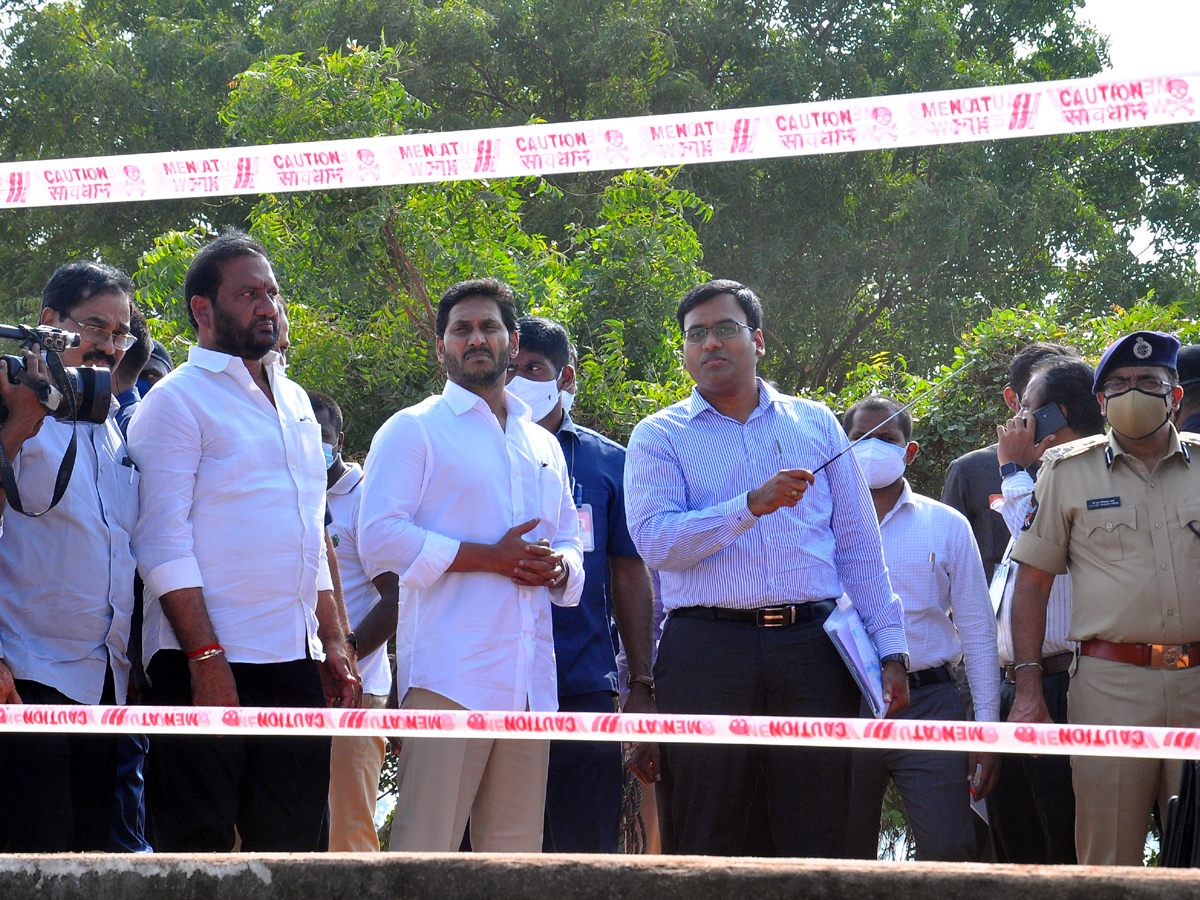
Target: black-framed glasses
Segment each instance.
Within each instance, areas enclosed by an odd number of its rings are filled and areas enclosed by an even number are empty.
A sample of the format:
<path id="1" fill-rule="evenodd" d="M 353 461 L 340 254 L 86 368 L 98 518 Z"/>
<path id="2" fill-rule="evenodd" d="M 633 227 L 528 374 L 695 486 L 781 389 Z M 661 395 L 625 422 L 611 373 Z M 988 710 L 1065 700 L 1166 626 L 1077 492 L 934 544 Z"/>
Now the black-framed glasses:
<path id="1" fill-rule="evenodd" d="M 69 319 L 79 326 L 79 332 L 84 339 L 96 345 L 102 345 L 111 339 L 115 350 L 126 351 L 136 343 L 136 337 L 129 333 L 118 334 L 99 327 L 83 323 L 68 314 L 64 314 L 63 318 Z"/>
<path id="2" fill-rule="evenodd" d="M 728 340 L 734 337 L 744 328 L 752 332 L 756 329 L 746 324 L 729 321 L 719 323 L 711 327 L 699 326 L 688 329 L 684 334 L 686 342 L 690 344 L 698 344 L 703 342 L 710 332 L 719 340 Z"/>
<path id="3" fill-rule="evenodd" d="M 1105 396 L 1122 394 L 1134 389 L 1158 396 L 1164 396 L 1172 390 L 1174 384 L 1157 376 L 1143 375 L 1132 379 L 1119 376 L 1108 379 L 1102 386 Z"/>

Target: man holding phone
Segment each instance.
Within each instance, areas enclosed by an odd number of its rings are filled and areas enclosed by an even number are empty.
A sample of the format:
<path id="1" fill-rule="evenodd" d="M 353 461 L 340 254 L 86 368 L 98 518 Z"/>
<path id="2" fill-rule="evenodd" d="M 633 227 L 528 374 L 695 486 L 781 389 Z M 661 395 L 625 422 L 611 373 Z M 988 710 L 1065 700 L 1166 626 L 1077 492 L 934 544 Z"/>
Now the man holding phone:
<path id="1" fill-rule="evenodd" d="M 1015 698 L 1012 601 L 1017 565 L 1009 558 L 1030 506 L 1034 490 L 1034 474 L 1042 455 L 1051 447 L 1103 432 L 1103 415 L 1092 391 L 1093 369 L 1080 359 L 1052 357 L 1036 368 L 1029 381 L 1018 413 L 997 429 L 1003 498 L 992 506 L 1003 516 L 1012 536 L 993 580 L 993 603 L 998 605 L 998 646 L 1001 665 L 1001 717 L 1007 719 Z M 1074 864 L 1076 859 L 1074 835 L 1075 803 L 1069 758 L 1061 756 L 1002 755 L 999 784 L 990 801 L 991 824 L 1005 859 L 1020 863 Z M 1075 643 L 1067 639 L 1071 604 L 1071 577 L 1068 573 L 1055 578 L 1048 603 L 1046 635 L 1042 646 L 1043 690 L 1046 706 L 1055 722 L 1066 723 L 1070 664 L 1074 657 Z"/>

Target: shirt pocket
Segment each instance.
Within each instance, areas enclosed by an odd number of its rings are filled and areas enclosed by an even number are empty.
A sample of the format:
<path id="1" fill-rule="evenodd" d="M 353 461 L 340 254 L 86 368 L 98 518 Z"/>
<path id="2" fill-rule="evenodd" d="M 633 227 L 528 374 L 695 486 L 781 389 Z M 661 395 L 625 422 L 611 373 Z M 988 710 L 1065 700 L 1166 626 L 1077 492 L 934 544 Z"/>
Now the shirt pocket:
<path id="1" fill-rule="evenodd" d="M 1200 558 L 1200 503 L 1192 502 L 1178 505 L 1178 514 L 1181 528 L 1185 531 L 1184 537 L 1187 555 L 1194 558 Z"/>
<path id="2" fill-rule="evenodd" d="M 1079 518 L 1079 527 L 1082 538 L 1090 545 L 1094 547 L 1101 558 L 1109 560 L 1121 560 L 1134 557 L 1138 554 L 1138 538 L 1136 532 L 1136 509 L 1132 507 L 1117 507 L 1108 509 L 1084 511 Z"/>

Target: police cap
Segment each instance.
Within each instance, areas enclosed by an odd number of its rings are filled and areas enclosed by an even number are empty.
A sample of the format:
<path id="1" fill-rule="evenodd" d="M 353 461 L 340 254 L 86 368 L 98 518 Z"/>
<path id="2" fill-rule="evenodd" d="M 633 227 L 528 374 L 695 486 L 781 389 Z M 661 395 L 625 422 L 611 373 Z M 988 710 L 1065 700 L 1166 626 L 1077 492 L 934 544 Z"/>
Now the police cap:
<path id="1" fill-rule="evenodd" d="M 1096 367 L 1093 388 L 1093 392 L 1099 392 L 1111 371 L 1128 366 L 1160 366 L 1175 369 L 1180 345 L 1178 340 L 1170 334 L 1150 331 L 1138 331 L 1118 339 L 1107 348 Z"/>

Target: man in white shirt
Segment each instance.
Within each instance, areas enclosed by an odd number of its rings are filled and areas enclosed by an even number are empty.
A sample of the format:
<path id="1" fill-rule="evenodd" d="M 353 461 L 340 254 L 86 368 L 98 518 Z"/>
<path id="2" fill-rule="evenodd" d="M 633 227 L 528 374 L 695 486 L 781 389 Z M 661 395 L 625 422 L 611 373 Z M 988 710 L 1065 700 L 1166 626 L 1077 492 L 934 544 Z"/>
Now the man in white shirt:
<path id="1" fill-rule="evenodd" d="M 992 506 L 1003 515 L 1012 536 L 994 579 L 993 594 L 998 600 L 998 645 L 1003 674 L 1001 686 L 1001 715 L 1007 719 L 1015 699 L 1012 599 L 1019 564 L 1009 559 L 1033 499 L 1035 471 L 1043 454 L 1052 447 L 1104 432 L 1104 419 L 1095 395 L 1091 393 L 1094 369 L 1082 360 L 1050 357 L 1033 370 L 1018 413 L 997 429 L 1003 497 Z M 999 850 L 1008 862 L 1026 864 L 1076 864 L 1075 803 L 1070 757 L 1058 755 L 1001 755 L 1001 781 L 990 802 L 992 825 Z M 1077 643 L 1067 639 L 1070 623 L 1072 584 L 1070 573 L 1054 576 L 1047 608 L 1047 627 L 1042 649 L 1043 697 L 1054 722 L 1067 724 L 1067 696 Z M 1062 413 L 1062 425 L 1037 441 L 1037 417 L 1052 407 Z"/>
<path id="2" fill-rule="evenodd" d="M 912 438 L 912 416 L 890 397 L 872 396 L 853 404 L 842 421 L 849 439 L 857 442 L 852 451 L 868 483 L 880 525 L 884 556 L 892 586 L 902 602 L 910 658 L 909 669 L 910 707 L 900 717 L 914 719 L 959 720 L 967 718 L 953 679 L 953 670 L 964 657 L 978 721 L 995 722 L 999 716 L 999 688 L 995 622 L 979 551 L 967 519 L 955 509 L 912 491 L 903 473 L 920 449 Z M 994 755 L 938 751 L 854 749 L 853 786 L 846 847 L 852 857 L 876 859 L 882 801 L 889 779 L 895 781 L 903 799 L 920 860 L 967 861 L 976 858 L 976 839 L 969 801 L 986 797 L 996 785 L 997 761 Z"/>
<path id="3" fill-rule="evenodd" d="M 404 708 L 556 711 L 558 700 L 550 605 L 576 606 L 583 586 L 583 558 L 565 460 L 556 438 L 531 420 L 530 408 L 505 390 L 507 370 L 519 347 L 512 289 L 490 277 L 459 283 L 448 289 L 439 303 L 436 322 L 437 351 L 449 377 L 443 393 L 392 416 L 376 435 L 366 462 L 359 523 L 359 555 L 368 574 L 397 573 L 401 588 L 397 651 L 397 688 Z M 478 851 L 537 852 L 541 849 L 549 741 L 405 739 L 399 763 L 397 800 L 390 850 L 450 852 L 459 848 L 469 816 L 472 847 Z"/>
<path id="4" fill-rule="evenodd" d="M 41 518 L 26 517 L 9 508 L 0 540 L 0 645 L 17 694 L 26 703 L 76 704 L 125 703 L 129 672 L 127 649 L 133 600 L 134 562 L 129 543 L 137 517 L 138 474 L 130 465 L 123 437 L 111 415 L 104 423 L 71 425 L 48 417 L 15 454 L 7 439 L 22 507 L 30 512 L 45 510 L 51 502 L 61 461 L 74 435 L 77 453 L 62 500 Z M 29 734 L 0 737 L 0 852 L 52 852 L 108 849 L 117 762 L 115 736 Z M 108 266 L 83 261 L 58 268 L 44 289 L 40 323 L 81 334 L 81 345 L 59 354 L 63 365 L 115 368 L 129 345 L 132 286 L 128 276 Z M 7 493 L 10 508 L 17 498 Z"/>
<path id="5" fill-rule="evenodd" d="M 184 280 L 190 318 L 200 338 L 186 363 L 161 380 L 142 402 L 129 427 L 130 453 L 144 474 L 141 508 L 134 544 L 145 587 L 144 653 L 152 703 L 169 705 L 321 707 L 328 701 L 357 706 L 359 682 L 342 610 L 335 603 L 324 543 L 325 474 L 320 431 L 305 392 L 273 366 L 277 328 L 277 283 L 263 247 L 243 233 L 229 231 L 199 251 Z M 234 845 L 236 824 L 243 851 L 312 851 L 320 849 L 328 786 L 330 742 L 328 738 L 154 736 L 146 789 L 159 851 L 229 851 Z"/>
<path id="6" fill-rule="evenodd" d="M 367 576 L 358 555 L 357 540 L 363 470 L 359 465 L 342 459 L 344 439 L 342 410 L 332 396 L 309 390 L 309 397 L 322 432 L 322 446 L 327 467 L 327 504 L 330 520 L 328 529 L 334 549 L 346 611 L 351 628 L 349 638 L 355 652 L 363 685 L 363 708 L 378 709 L 386 707 L 392 676 L 386 645 L 388 638 L 395 634 L 397 622 L 397 592 L 392 584 L 383 594 Z M 379 735 L 333 737 L 329 795 L 331 852 L 367 852 L 380 850 L 374 819 L 381 772 L 388 742 Z"/>

